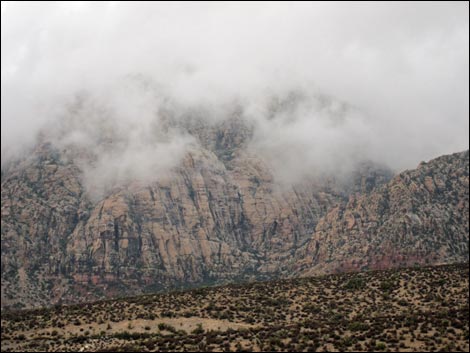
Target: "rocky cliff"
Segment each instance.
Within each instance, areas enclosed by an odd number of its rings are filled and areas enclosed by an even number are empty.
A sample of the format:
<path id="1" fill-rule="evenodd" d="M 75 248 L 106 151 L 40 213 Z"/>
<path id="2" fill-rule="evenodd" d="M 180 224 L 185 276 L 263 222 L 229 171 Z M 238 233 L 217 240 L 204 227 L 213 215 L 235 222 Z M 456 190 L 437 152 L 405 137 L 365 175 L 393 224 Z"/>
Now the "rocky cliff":
<path id="1" fill-rule="evenodd" d="M 344 270 L 387 267 L 418 263 L 436 263 L 468 260 L 468 152 L 442 157 L 391 178 L 390 170 L 365 163 L 359 165 L 347 183 L 330 178 L 320 178 L 288 187 L 281 187 L 275 182 L 268 166 L 245 146 L 251 135 L 250 127 L 239 120 L 233 119 L 206 126 L 194 121 L 186 126 L 199 142 L 170 173 L 154 182 L 130 182 L 111 189 L 99 200 L 93 198 L 83 185 L 83 170 L 74 153 L 43 142 L 25 159 L 11 163 L 2 170 L 1 281 L 2 306 L 35 306 L 61 302 L 72 302 L 152 291 L 173 287 Z"/>
<path id="2" fill-rule="evenodd" d="M 305 274 L 311 273 L 390 268 L 391 267 L 443 263 L 469 260 L 469 151 L 459 153 L 439 157 L 427 163 L 423 162 L 416 169 L 403 172 L 394 177 L 390 182 L 379 187 L 367 195 L 355 193 L 350 195 L 348 202 L 332 208 L 318 223 L 311 239 L 305 247 L 298 252 L 300 271 Z"/>

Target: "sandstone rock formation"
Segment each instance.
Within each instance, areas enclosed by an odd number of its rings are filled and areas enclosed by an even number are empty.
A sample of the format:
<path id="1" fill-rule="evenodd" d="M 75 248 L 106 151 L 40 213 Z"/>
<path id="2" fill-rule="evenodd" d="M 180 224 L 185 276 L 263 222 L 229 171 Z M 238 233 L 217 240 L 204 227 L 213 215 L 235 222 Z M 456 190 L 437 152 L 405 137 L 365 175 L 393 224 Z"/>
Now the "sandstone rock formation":
<path id="1" fill-rule="evenodd" d="M 370 195 L 352 194 L 347 202 L 331 209 L 318 223 L 311 239 L 304 249 L 298 252 L 299 264 L 305 274 L 323 272 L 370 269 L 378 269 L 419 264 L 454 262 L 468 260 L 469 252 L 469 150 L 461 153 L 439 157 L 427 163 L 422 162 L 417 169 L 403 172 L 394 177 L 390 182 L 377 188 Z"/>
<path id="2" fill-rule="evenodd" d="M 245 147 L 252 131 L 242 121 L 235 119 L 207 126 L 194 122 L 186 128 L 197 138 L 199 147 L 191 150 L 179 166 L 166 176 L 150 183 L 131 182 L 109 190 L 101 200 L 94 200 L 84 186 L 79 158 L 48 143 L 41 143 L 28 158 L 10 164 L 2 170 L 1 268 L 2 306 L 38 306 L 154 291 L 172 287 L 367 268 L 380 268 L 418 263 L 436 263 L 468 260 L 468 152 L 442 157 L 391 178 L 390 170 L 367 164 L 360 165 L 349 183 L 323 178 L 284 188 L 278 186 L 265 163 Z"/>

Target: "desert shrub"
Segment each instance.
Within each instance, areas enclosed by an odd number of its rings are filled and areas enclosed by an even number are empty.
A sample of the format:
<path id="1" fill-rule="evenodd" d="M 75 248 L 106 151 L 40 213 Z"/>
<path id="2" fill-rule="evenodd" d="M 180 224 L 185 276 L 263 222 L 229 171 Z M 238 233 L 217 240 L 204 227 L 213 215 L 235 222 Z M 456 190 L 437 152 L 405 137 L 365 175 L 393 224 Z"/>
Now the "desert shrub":
<path id="1" fill-rule="evenodd" d="M 380 289 L 385 292 L 389 292 L 393 290 L 396 285 L 393 281 L 389 280 L 385 280 L 380 283 Z"/>
<path id="2" fill-rule="evenodd" d="M 310 313 L 319 313 L 321 312 L 321 308 L 316 305 L 311 303 L 308 303 L 303 306 L 303 311 Z"/>
<path id="3" fill-rule="evenodd" d="M 357 322 L 352 322 L 348 324 L 348 329 L 352 331 L 364 331 L 369 329 L 369 325 L 367 323 Z"/>
<path id="4" fill-rule="evenodd" d="M 365 288 L 366 283 L 365 283 L 364 279 L 357 277 L 355 277 L 351 279 L 345 284 L 344 288 L 350 290 L 357 290 Z"/>
<path id="5" fill-rule="evenodd" d="M 385 343 L 381 342 L 377 342 L 375 346 L 375 349 L 379 351 L 382 351 L 386 349 L 386 347 Z"/>
<path id="6" fill-rule="evenodd" d="M 166 330 L 172 332 L 176 332 L 176 329 L 171 325 L 163 323 L 159 323 L 158 326 L 159 330 L 161 331 Z"/>
<path id="7" fill-rule="evenodd" d="M 78 336 L 70 339 L 69 341 L 73 343 L 78 343 L 80 344 L 85 342 L 86 340 L 87 342 L 87 338 L 88 337 L 80 335 L 82 336 Z"/>
<path id="8" fill-rule="evenodd" d="M 202 326 L 203 325 L 199 323 L 196 328 L 192 331 L 192 334 L 197 334 L 195 335 L 203 334 L 205 331 Z"/>
<path id="9" fill-rule="evenodd" d="M 165 311 L 164 310 L 161 314 L 162 317 L 167 317 L 171 318 L 176 316 L 174 312 L 169 310 Z"/>

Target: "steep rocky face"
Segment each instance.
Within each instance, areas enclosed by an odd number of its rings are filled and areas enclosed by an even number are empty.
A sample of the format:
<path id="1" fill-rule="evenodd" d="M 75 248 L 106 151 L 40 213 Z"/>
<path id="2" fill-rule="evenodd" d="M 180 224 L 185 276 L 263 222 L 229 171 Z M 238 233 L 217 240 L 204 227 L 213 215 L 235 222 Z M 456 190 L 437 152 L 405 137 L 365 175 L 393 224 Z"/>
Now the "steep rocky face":
<path id="1" fill-rule="evenodd" d="M 78 168 L 72 164 L 66 165 L 59 163 L 57 153 L 51 153 L 49 146 L 42 146 L 36 150 L 34 155 L 9 169 L 2 177 L 1 239 L 2 299 L 6 305 L 11 301 L 15 302 L 19 300 L 33 304 L 38 300 L 43 303 L 50 300 L 47 290 L 52 288 L 47 274 L 55 272 L 55 266 L 57 255 L 66 252 L 67 242 L 79 219 L 79 216 L 87 206 L 83 199 L 83 189 L 80 182 Z"/>
<path id="2" fill-rule="evenodd" d="M 344 196 L 338 189 L 318 183 L 283 189 L 277 187 L 266 165 L 244 148 L 251 131 L 240 121 L 223 121 L 215 126 L 189 126 L 201 143 L 200 147 L 188 153 L 182 163 L 166 176 L 153 183 L 132 182 L 109 191 L 102 200 L 92 201 L 84 187 L 76 153 L 61 151 L 49 144 L 43 144 L 28 158 L 5 170 L 2 179 L 2 305 L 41 305 L 63 301 L 85 300 L 105 296 L 129 294 L 175 286 L 278 275 L 282 263 L 291 260 L 294 250 L 307 241 L 319 218 L 333 205 L 344 200 Z"/>
<path id="3" fill-rule="evenodd" d="M 282 188 L 275 183 L 267 165 L 247 147 L 252 131 L 241 119 L 231 119 L 208 126 L 194 119 L 183 126 L 197 138 L 198 147 L 191 150 L 179 166 L 157 181 L 149 183 L 134 181 L 107 191 L 103 199 L 95 200 L 85 188 L 79 154 L 43 143 L 26 159 L 11 165 L 2 172 L 2 306 L 34 306 L 133 294 L 177 286 L 292 275 L 302 273 L 369 267 L 380 267 L 425 261 L 436 262 L 459 260 L 468 256 L 468 152 L 442 158 L 397 176 L 388 184 L 391 174 L 388 169 L 367 164 L 360 165 L 349 183 L 326 178 Z"/>
<path id="4" fill-rule="evenodd" d="M 469 150 L 461 153 L 439 157 L 427 163 L 422 162 L 417 169 L 406 171 L 397 175 L 388 183 L 381 186 L 368 195 L 360 194 L 352 194 L 346 204 L 341 204 L 331 209 L 318 223 L 311 239 L 303 250 L 299 250 L 298 255 L 300 272 L 305 274 L 323 272 L 332 272 L 349 270 L 378 269 L 418 264 L 441 263 L 469 261 Z"/>

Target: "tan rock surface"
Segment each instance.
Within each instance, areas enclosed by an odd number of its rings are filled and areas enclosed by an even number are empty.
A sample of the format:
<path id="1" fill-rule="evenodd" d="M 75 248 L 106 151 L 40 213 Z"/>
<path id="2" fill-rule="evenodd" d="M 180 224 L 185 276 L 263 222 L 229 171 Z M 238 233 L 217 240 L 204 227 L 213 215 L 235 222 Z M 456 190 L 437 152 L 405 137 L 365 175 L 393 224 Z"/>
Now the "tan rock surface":
<path id="1" fill-rule="evenodd" d="M 311 273 L 386 267 L 425 262 L 436 263 L 468 259 L 468 152 L 443 157 L 398 175 L 386 185 L 376 188 L 389 180 L 389 171 L 365 163 L 347 184 L 331 180 L 315 180 L 287 188 L 280 188 L 275 182 L 268 166 L 246 147 L 252 130 L 235 119 L 208 127 L 192 122 L 188 128 L 199 140 L 199 147 L 188 153 L 178 167 L 165 177 L 151 183 L 133 182 L 111 190 L 100 200 L 94 202 L 83 186 L 82 172 L 70 151 L 60 151 L 48 144 L 42 144 L 27 158 L 2 170 L 2 259 L 2 306 L 35 306 L 61 302 L 73 302 L 120 295 L 128 295 L 174 287 Z"/>
<path id="2" fill-rule="evenodd" d="M 367 269 L 379 269 L 409 265 L 434 263 L 445 263 L 468 259 L 469 215 L 469 153 L 467 151 L 437 158 L 427 163 L 422 163 L 418 169 L 406 171 L 396 176 L 388 183 L 374 190 L 371 194 L 351 197 L 348 203 L 332 210 L 319 222 L 311 239 L 306 247 L 298 251 L 298 256 L 301 274 Z"/>

